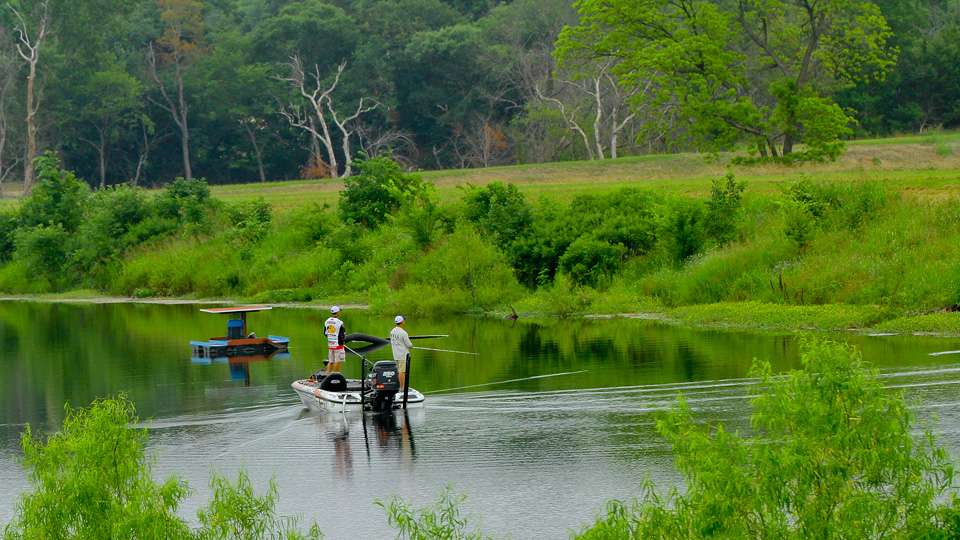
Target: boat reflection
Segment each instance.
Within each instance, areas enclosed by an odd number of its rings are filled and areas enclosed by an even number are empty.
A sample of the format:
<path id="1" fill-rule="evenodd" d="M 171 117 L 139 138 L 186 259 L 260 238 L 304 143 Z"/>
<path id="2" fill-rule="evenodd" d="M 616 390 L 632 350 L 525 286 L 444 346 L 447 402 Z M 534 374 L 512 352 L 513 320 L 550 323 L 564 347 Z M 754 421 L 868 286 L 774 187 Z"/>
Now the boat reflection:
<path id="1" fill-rule="evenodd" d="M 361 443 L 368 465 L 374 461 L 389 461 L 412 466 L 416 458 L 416 447 L 414 437 L 414 427 L 423 424 L 425 412 L 423 408 L 404 411 L 400 410 L 382 414 L 345 414 L 337 413 L 317 415 L 304 410 L 300 418 L 312 420 L 317 428 L 319 443 L 323 445 L 333 444 L 333 467 L 335 475 L 339 478 L 351 478 L 354 471 L 354 453 Z"/>
<path id="2" fill-rule="evenodd" d="M 281 361 L 290 359 L 290 353 L 286 352 L 277 352 L 268 355 L 226 356 L 212 357 L 195 355 L 191 357 L 191 363 L 198 365 L 205 365 L 224 364 L 228 365 L 231 380 L 236 381 L 242 381 L 245 387 L 251 386 L 251 382 L 249 364 L 253 362 L 269 361 L 274 360 Z"/>

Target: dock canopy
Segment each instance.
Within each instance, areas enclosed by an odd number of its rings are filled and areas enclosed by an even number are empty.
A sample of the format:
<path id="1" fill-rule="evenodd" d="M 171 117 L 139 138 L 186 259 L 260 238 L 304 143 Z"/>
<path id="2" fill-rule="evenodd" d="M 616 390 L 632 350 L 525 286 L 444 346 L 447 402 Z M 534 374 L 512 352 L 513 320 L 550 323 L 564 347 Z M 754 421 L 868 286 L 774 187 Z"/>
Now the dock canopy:
<path id="1" fill-rule="evenodd" d="M 271 310 L 272 306 L 232 306 L 234 307 L 210 308 L 201 309 L 202 312 L 217 314 L 227 314 L 257 312 Z"/>

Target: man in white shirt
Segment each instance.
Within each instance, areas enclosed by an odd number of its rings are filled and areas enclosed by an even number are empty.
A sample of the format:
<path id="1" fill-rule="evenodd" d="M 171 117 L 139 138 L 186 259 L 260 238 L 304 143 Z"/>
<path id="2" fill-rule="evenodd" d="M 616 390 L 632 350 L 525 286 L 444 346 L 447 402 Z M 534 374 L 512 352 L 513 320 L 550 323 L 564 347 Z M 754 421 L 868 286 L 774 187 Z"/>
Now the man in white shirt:
<path id="1" fill-rule="evenodd" d="M 413 347 L 412 343 L 407 332 L 404 328 L 405 320 L 402 315 L 397 315 L 394 320 L 395 326 L 390 333 L 390 340 L 393 353 L 393 357 L 398 366 L 400 387 L 403 388 L 405 383 L 407 361 L 410 351 Z"/>
<path id="2" fill-rule="evenodd" d="M 324 322 L 324 332 L 327 338 L 328 350 L 328 360 L 327 373 L 341 373 L 342 365 L 345 359 L 345 329 L 343 321 L 338 317 L 341 310 L 339 306 L 334 305 L 330 308 L 331 316 Z"/>

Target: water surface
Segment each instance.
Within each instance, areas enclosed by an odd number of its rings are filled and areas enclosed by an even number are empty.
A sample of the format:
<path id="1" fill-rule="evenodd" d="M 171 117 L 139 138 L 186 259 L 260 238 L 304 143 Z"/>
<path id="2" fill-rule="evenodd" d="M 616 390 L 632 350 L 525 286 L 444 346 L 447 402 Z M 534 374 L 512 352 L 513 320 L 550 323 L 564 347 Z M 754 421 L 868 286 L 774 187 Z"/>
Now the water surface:
<path id="1" fill-rule="evenodd" d="M 478 518 L 486 531 L 516 538 L 560 538 L 590 520 L 608 499 L 638 496 L 643 479 L 651 478 L 664 490 L 679 483 L 668 448 L 654 431 L 655 412 L 671 406 L 681 393 L 702 418 L 745 427 L 751 385 L 746 377 L 753 358 L 768 359 L 778 371 L 798 366 L 798 340 L 788 335 L 684 330 L 645 320 L 586 320 L 531 323 L 461 317 L 408 321 L 410 334 L 451 334 L 426 346 L 479 352 L 479 357 L 419 351 L 412 367 L 412 385 L 429 395 L 425 410 L 380 418 L 306 413 L 288 384 L 318 368 L 326 350 L 321 328 L 326 313 L 308 309 L 279 309 L 249 316 L 250 328 L 258 333 L 288 335 L 292 340 L 290 357 L 248 363 L 196 363 L 191 361 L 188 340 L 223 335 L 227 317 L 200 313 L 197 306 L 112 305 L 0 302 L 0 524 L 9 520 L 27 481 L 19 462 L 18 436 L 25 422 L 49 431 L 62 422 L 64 403 L 82 407 L 96 397 L 124 392 L 132 398 L 150 430 L 150 451 L 157 457 L 156 476 L 180 475 L 194 491 L 181 510 L 192 521 L 196 508 L 208 499 L 211 471 L 232 475 L 244 468 L 262 490 L 273 477 L 279 488 L 279 512 L 318 521 L 328 538 L 390 537 L 383 514 L 373 501 L 395 495 L 426 504 L 447 484 L 468 496 L 466 512 Z M 925 419 L 934 418 L 937 434 L 951 450 L 960 449 L 960 369 L 952 356 L 930 357 L 929 352 L 960 349 L 960 339 L 843 335 L 877 366 L 890 386 L 904 388 Z M 392 317 L 375 317 L 360 310 L 343 314 L 349 331 L 387 336 Z M 347 362 L 347 374 L 360 370 L 353 360 Z M 384 350 L 370 359 L 387 358 Z"/>

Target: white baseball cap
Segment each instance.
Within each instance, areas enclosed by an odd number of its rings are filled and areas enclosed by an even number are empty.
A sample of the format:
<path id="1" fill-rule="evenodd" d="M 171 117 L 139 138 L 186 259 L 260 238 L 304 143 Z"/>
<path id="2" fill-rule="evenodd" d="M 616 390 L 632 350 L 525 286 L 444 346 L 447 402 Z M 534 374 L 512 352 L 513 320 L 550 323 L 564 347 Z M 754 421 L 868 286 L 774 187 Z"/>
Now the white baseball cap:
<path id="1" fill-rule="evenodd" d="M 335 305 L 330 308 L 330 312 L 333 314 L 336 314 L 340 312 L 341 310 L 341 308 L 337 305 Z"/>
<path id="2" fill-rule="evenodd" d="M 394 319 L 395 324 L 400 324 L 404 322 L 405 320 L 403 316 L 401 315 L 397 315 Z"/>

